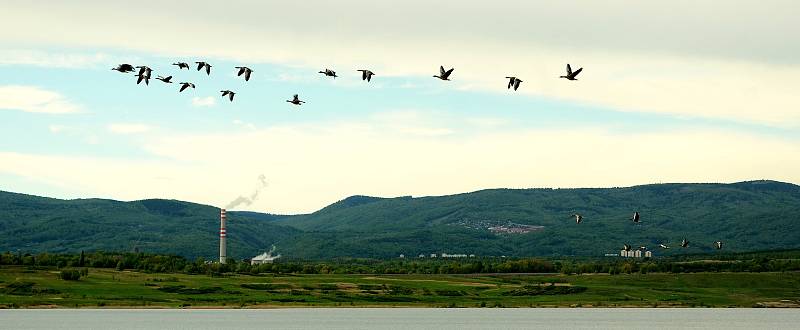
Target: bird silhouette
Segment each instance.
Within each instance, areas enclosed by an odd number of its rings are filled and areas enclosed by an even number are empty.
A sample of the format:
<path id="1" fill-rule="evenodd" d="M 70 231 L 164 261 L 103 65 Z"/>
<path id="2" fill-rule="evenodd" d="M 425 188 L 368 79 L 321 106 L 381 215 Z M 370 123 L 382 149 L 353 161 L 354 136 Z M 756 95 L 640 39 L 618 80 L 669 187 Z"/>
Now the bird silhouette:
<path id="1" fill-rule="evenodd" d="M 450 80 L 449 77 L 452 73 L 454 69 L 455 68 L 452 68 L 446 71 L 445 70 L 443 66 L 440 66 L 440 73 L 441 74 L 437 75 L 432 76 L 443 80 Z"/>
<path id="2" fill-rule="evenodd" d="M 190 88 L 190 87 L 194 89 L 195 87 L 196 86 L 192 83 L 186 82 L 181 82 L 180 84 L 181 86 L 179 90 L 179 92 L 183 92 L 185 89 Z"/>
<path id="3" fill-rule="evenodd" d="M 582 222 L 582 217 L 583 219 L 582 215 L 575 213 L 577 214 L 573 214 L 573 217 L 575 217 L 576 223 L 579 224 Z"/>
<path id="4" fill-rule="evenodd" d="M 681 247 L 684 248 L 688 247 L 689 246 L 689 242 L 688 240 L 684 238 L 681 243 Z"/>
<path id="5" fill-rule="evenodd" d="M 714 247 L 717 249 L 721 249 L 722 247 L 722 243 L 721 241 L 717 241 L 714 243 Z"/>
<path id="6" fill-rule="evenodd" d="M 634 223 L 639 223 L 640 221 L 640 217 L 639 212 L 634 212 L 634 213 L 631 219 Z"/>
<path id="7" fill-rule="evenodd" d="M 223 93 L 222 94 L 222 97 L 228 96 L 230 101 L 232 102 L 235 94 L 236 94 L 235 92 L 228 90 L 224 90 L 219 92 Z"/>
<path id="8" fill-rule="evenodd" d="M 189 70 L 190 68 L 189 64 L 184 62 L 179 62 L 171 64 L 179 67 L 179 69 L 185 69 Z"/>
<path id="9" fill-rule="evenodd" d="M 162 77 L 163 76 L 159 76 L 155 79 L 157 79 L 165 83 L 172 83 L 171 78 L 172 80 L 172 76 Z"/>
<path id="10" fill-rule="evenodd" d="M 516 77 L 512 77 L 505 77 L 509 80 L 507 89 L 511 89 L 513 86 L 514 91 L 516 91 L 519 87 L 522 81 Z"/>
<path id="11" fill-rule="evenodd" d="M 138 77 L 137 81 L 137 85 L 144 81 L 146 85 L 149 85 L 149 82 L 150 76 L 143 74 L 138 74 L 137 77 Z"/>
<path id="12" fill-rule="evenodd" d="M 129 64 L 120 64 L 116 67 L 111 69 L 112 70 L 118 71 L 123 73 L 127 73 L 135 71 L 135 70 L 133 66 Z"/>
<path id="13" fill-rule="evenodd" d="M 251 73 L 254 71 L 247 67 L 236 67 L 234 68 L 239 69 L 238 72 L 237 76 L 242 76 L 244 73 L 245 81 L 249 81 Z"/>
<path id="14" fill-rule="evenodd" d="M 631 249 L 631 246 L 627 244 L 624 244 L 623 246 L 623 250 L 628 251 L 632 250 Z"/>
<path id="15" fill-rule="evenodd" d="M 331 70 L 326 68 L 324 71 L 319 71 L 319 73 L 321 73 L 327 76 L 330 76 L 334 78 L 334 79 L 339 76 L 337 76 L 335 71 Z"/>
<path id="16" fill-rule="evenodd" d="M 143 75 L 147 77 L 149 79 L 151 76 L 152 69 L 146 66 L 138 66 L 135 68 L 139 68 L 138 76 L 139 75 Z"/>
<path id="17" fill-rule="evenodd" d="M 296 105 L 303 105 L 301 104 L 306 102 L 305 101 L 301 101 L 299 98 L 298 94 L 294 94 L 292 100 L 287 100 L 285 101 L 293 104 Z"/>
<path id="18" fill-rule="evenodd" d="M 371 81 L 371 77 L 375 74 L 372 71 L 364 69 L 359 69 L 361 70 L 356 70 L 362 72 L 362 80 Z"/>
<path id="19" fill-rule="evenodd" d="M 669 247 L 662 243 L 663 244 L 659 244 L 660 247 L 664 249 L 669 249 Z"/>
<path id="20" fill-rule="evenodd" d="M 567 75 L 564 76 L 560 76 L 560 78 L 565 78 L 569 80 L 577 80 L 576 77 L 582 70 L 584 68 L 579 68 L 579 69 L 573 72 L 571 68 L 570 64 L 567 64 Z"/>
<path id="21" fill-rule="evenodd" d="M 201 61 L 200 62 L 196 62 L 194 63 L 198 64 L 197 71 L 201 71 L 204 67 L 207 75 L 210 75 L 211 67 L 212 67 L 209 63 Z"/>

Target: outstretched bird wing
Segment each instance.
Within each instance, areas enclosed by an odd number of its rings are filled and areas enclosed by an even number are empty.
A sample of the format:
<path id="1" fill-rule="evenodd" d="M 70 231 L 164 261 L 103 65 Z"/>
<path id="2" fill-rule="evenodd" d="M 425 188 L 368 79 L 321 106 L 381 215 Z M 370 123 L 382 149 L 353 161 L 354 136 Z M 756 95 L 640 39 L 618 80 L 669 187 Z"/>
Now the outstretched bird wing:
<path id="1" fill-rule="evenodd" d="M 454 70 L 454 68 L 450 68 L 452 69 L 447 70 L 445 73 L 446 76 L 449 76 Z"/>
<path id="2" fill-rule="evenodd" d="M 440 66 L 440 74 L 441 76 L 445 76 L 446 72 L 443 66 Z"/>
<path id="3" fill-rule="evenodd" d="M 519 87 L 522 81 L 523 80 L 517 79 L 516 79 L 514 83 L 514 90 L 516 91 Z"/>
<path id="4" fill-rule="evenodd" d="M 198 64 L 197 71 L 203 70 L 201 69 L 205 66 L 205 62 L 194 62 Z"/>
<path id="5" fill-rule="evenodd" d="M 211 65 L 207 63 L 205 63 L 205 68 L 208 76 L 209 74 L 210 76 Z"/>
<path id="6" fill-rule="evenodd" d="M 189 86 L 189 84 L 182 84 L 181 88 L 180 88 L 179 92 L 181 92 L 188 88 Z"/>
<path id="7" fill-rule="evenodd" d="M 235 67 L 239 69 L 237 75 L 237 76 L 241 76 L 245 71 L 245 67 Z"/>
<path id="8" fill-rule="evenodd" d="M 571 75 L 572 74 L 572 70 L 570 64 L 567 64 L 567 75 Z"/>
<path id="9" fill-rule="evenodd" d="M 245 74 L 245 80 L 249 82 L 250 76 L 252 72 L 251 70 L 246 70 L 244 74 Z"/>
<path id="10" fill-rule="evenodd" d="M 573 73 L 570 75 L 573 77 L 577 76 L 582 70 L 584 68 L 580 68 Z"/>
<path id="11" fill-rule="evenodd" d="M 294 94 L 293 97 L 293 101 L 295 101 L 295 102 L 299 101 L 299 96 L 298 94 Z"/>

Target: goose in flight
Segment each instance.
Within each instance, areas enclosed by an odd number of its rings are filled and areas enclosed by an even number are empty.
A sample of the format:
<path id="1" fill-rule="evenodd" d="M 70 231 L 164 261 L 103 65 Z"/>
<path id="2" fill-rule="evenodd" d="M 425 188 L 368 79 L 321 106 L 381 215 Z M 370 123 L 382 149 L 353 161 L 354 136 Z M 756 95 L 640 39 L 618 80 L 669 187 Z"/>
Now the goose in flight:
<path id="1" fill-rule="evenodd" d="M 185 69 L 189 70 L 190 68 L 188 63 L 183 62 L 179 62 L 171 64 L 179 67 L 179 71 L 181 69 Z"/>
<path id="2" fill-rule="evenodd" d="M 244 74 L 245 81 L 249 81 L 251 73 L 254 71 L 247 67 L 236 67 L 234 68 L 239 69 L 237 75 L 237 76 L 241 76 Z"/>
<path id="3" fill-rule="evenodd" d="M 579 69 L 573 72 L 570 65 L 568 63 L 567 65 L 567 75 L 563 76 L 560 76 L 560 78 L 565 78 L 569 80 L 577 80 L 576 77 L 582 70 L 584 68 L 579 68 Z"/>
<path id="4" fill-rule="evenodd" d="M 634 223 L 639 223 L 640 221 L 640 216 L 638 210 L 636 213 L 635 211 L 631 219 Z"/>
<path id="5" fill-rule="evenodd" d="M 139 74 L 136 76 L 138 77 L 137 81 L 137 85 L 144 81 L 146 85 L 149 85 L 149 81 L 150 77 L 149 75 Z"/>
<path id="6" fill-rule="evenodd" d="M 452 73 L 454 69 L 454 68 L 448 69 L 450 70 L 445 70 L 443 66 L 440 66 L 440 73 L 441 74 L 437 75 L 432 76 L 443 80 L 450 80 L 449 77 Z"/>
<path id="7" fill-rule="evenodd" d="M 335 71 L 331 70 L 326 68 L 324 71 L 319 71 L 319 73 L 321 73 L 325 75 L 325 76 L 329 76 L 334 78 L 338 77 Z"/>
<path id="8" fill-rule="evenodd" d="M 194 63 L 198 64 L 197 71 L 201 71 L 204 67 L 207 75 L 210 75 L 211 67 L 212 67 L 209 63 L 201 61 L 200 62 L 196 62 Z"/>
<path id="9" fill-rule="evenodd" d="M 306 102 L 305 101 L 301 101 L 299 98 L 298 94 L 294 94 L 292 100 L 287 100 L 285 101 L 293 104 L 296 105 L 303 105 L 301 104 Z"/>
<path id="10" fill-rule="evenodd" d="M 684 248 L 688 247 L 689 243 L 689 241 L 688 240 L 684 238 L 681 243 L 681 247 Z"/>
<path id="11" fill-rule="evenodd" d="M 631 246 L 627 244 L 624 244 L 623 246 L 623 250 L 628 251 L 632 250 L 631 249 Z"/>
<path id="12" fill-rule="evenodd" d="M 520 85 L 520 83 L 523 81 L 515 77 L 511 76 L 513 77 L 505 77 L 509 80 L 507 89 L 511 89 L 513 86 L 514 91 L 516 91 Z"/>
<path id="13" fill-rule="evenodd" d="M 138 66 L 135 68 L 139 68 L 138 76 L 144 75 L 149 79 L 151 76 L 152 69 L 146 66 Z"/>
<path id="14" fill-rule="evenodd" d="M 123 73 L 127 73 L 135 71 L 135 70 L 133 66 L 129 64 L 120 64 L 116 67 L 111 69 L 112 70 L 118 71 Z"/>
<path id="15" fill-rule="evenodd" d="M 669 247 L 662 243 L 658 245 L 663 249 L 669 249 Z"/>
<path id="16" fill-rule="evenodd" d="M 362 80 L 371 81 L 371 77 L 375 74 L 372 71 L 364 69 L 359 69 L 361 70 L 356 70 L 362 72 Z"/>
<path id="17" fill-rule="evenodd" d="M 222 94 L 222 97 L 228 96 L 230 101 L 232 102 L 235 94 L 236 94 L 235 92 L 228 90 L 224 90 L 219 92 L 223 93 Z"/>
<path id="18" fill-rule="evenodd" d="M 171 78 L 172 80 L 172 76 L 162 77 L 163 76 L 159 76 L 155 79 L 157 79 L 165 83 L 172 83 Z"/>
<path id="19" fill-rule="evenodd" d="M 194 89 L 195 87 L 196 86 L 192 83 L 186 82 L 182 82 L 180 83 L 181 87 L 179 90 L 179 92 L 183 92 L 185 89 L 190 88 L 190 87 Z"/>
<path id="20" fill-rule="evenodd" d="M 576 223 L 579 224 L 582 222 L 582 217 L 583 219 L 582 215 L 575 213 L 577 214 L 573 214 L 573 217 L 575 217 Z"/>
<path id="21" fill-rule="evenodd" d="M 714 243 L 714 247 L 717 249 L 721 249 L 722 247 L 722 243 L 721 241 L 717 241 Z"/>

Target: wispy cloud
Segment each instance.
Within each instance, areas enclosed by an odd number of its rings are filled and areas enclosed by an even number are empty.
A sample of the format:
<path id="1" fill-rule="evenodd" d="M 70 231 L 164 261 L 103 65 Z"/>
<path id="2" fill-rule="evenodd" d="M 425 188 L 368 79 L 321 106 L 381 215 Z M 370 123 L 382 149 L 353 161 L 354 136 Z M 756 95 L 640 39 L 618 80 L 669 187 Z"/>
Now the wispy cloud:
<path id="1" fill-rule="evenodd" d="M 207 97 L 193 97 L 191 101 L 192 106 L 199 107 L 210 107 L 215 105 L 217 100 L 213 97 L 209 96 Z"/>
<path id="2" fill-rule="evenodd" d="M 107 126 L 108 131 L 117 134 L 135 134 L 147 132 L 153 129 L 153 127 L 149 125 L 133 123 L 114 123 Z"/>
<path id="3" fill-rule="evenodd" d="M 0 66 L 19 65 L 27 65 L 43 67 L 62 68 L 85 68 L 92 67 L 111 61 L 110 56 L 104 53 L 80 54 L 82 53 L 57 53 L 34 50 L 0 50 Z"/>
<path id="4" fill-rule="evenodd" d="M 32 86 L 5 85 L 0 87 L 0 109 L 13 110 L 36 113 L 61 114 L 77 113 L 81 111 L 81 106 L 73 103 L 60 93 L 43 89 L 38 87 Z"/>

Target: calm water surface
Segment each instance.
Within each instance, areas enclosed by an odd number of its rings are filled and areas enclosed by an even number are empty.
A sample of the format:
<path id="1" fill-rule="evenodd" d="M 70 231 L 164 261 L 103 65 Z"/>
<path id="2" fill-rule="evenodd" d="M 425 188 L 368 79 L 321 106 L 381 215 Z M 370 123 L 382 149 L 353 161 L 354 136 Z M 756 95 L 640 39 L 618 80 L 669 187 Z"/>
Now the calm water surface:
<path id="1" fill-rule="evenodd" d="M 456 329 L 552 329 L 557 328 L 578 329 L 800 329 L 800 310 L 794 309 L 641 309 L 637 308 L 615 309 L 476 309 L 360 308 L 330 309 L 322 308 L 304 309 L 233 310 L 13 310 L 0 310 L 0 329 L 254 329 L 435 329 L 439 330 Z"/>

